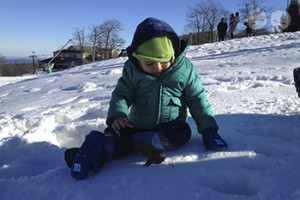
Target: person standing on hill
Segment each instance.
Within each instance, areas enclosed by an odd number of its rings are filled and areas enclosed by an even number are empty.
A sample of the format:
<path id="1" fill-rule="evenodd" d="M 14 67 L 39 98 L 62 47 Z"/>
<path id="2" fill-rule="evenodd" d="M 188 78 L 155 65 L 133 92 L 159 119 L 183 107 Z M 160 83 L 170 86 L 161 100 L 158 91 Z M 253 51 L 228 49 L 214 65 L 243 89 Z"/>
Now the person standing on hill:
<path id="1" fill-rule="evenodd" d="M 228 26 L 225 20 L 225 18 L 222 18 L 217 27 L 218 31 L 219 41 L 224 41 L 225 36 L 227 31 Z"/>
<path id="2" fill-rule="evenodd" d="M 228 32 L 229 32 L 231 39 L 235 38 L 234 37 L 234 33 L 236 29 L 237 25 L 239 22 L 240 21 L 239 12 L 238 13 L 237 11 L 235 16 L 232 14 L 231 13 L 230 20 L 230 27 Z"/>
<path id="3" fill-rule="evenodd" d="M 293 72 L 294 79 L 296 90 L 297 93 L 299 98 L 300 98 L 300 68 L 295 68 Z"/>
<path id="4" fill-rule="evenodd" d="M 246 27 L 246 35 L 247 37 L 252 36 L 253 36 L 252 29 L 249 23 L 249 22 L 250 21 L 244 23 L 244 24 Z"/>

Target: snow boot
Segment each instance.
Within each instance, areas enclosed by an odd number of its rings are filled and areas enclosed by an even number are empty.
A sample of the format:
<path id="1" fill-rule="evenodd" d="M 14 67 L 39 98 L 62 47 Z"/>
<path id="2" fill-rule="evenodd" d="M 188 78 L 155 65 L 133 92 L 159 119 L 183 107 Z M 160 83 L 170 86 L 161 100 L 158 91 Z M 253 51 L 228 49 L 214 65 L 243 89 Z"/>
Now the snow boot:
<path id="1" fill-rule="evenodd" d="M 295 68 L 293 72 L 295 85 L 297 93 L 298 93 L 298 97 L 300 98 L 300 68 Z"/>
<path id="2" fill-rule="evenodd" d="M 218 133 L 216 129 L 205 129 L 202 134 L 203 138 L 203 142 L 207 150 L 216 151 L 223 151 L 227 149 L 227 144 L 221 137 Z"/>

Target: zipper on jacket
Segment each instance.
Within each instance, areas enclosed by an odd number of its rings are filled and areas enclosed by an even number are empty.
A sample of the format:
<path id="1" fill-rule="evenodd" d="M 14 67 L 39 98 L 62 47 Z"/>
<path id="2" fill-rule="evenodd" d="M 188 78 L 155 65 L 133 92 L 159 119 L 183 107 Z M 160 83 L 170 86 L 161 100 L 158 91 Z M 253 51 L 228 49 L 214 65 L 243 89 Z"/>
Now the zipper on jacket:
<path id="1" fill-rule="evenodd" d="M 162 106 L 162 80 L 159 78 L 157 78 L 158 84 L 159 84 L 158 91 L 158 103 L 157 114 L 157 118 L 156 125 L 159 124 L 160 120 L 160 117 L 159 116 L 162 111 L 161 112 Z"/>

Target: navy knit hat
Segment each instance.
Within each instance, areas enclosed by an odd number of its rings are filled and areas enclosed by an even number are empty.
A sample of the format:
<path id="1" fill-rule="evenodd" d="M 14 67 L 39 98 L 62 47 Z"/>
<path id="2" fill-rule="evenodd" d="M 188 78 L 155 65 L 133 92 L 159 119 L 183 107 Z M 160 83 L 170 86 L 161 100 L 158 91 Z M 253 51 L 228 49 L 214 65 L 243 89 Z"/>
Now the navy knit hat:
<path id="1" fill-rule="evenodd" d="M 165 149 L 175 149 L 180 147 L 187 143 L 191 137 L 191 130 L 189 126 L 185 121 L 178 119 L 171 121 L 157 126 L 159 135 L 161 142 Z"/>
<path id="2" fill-rule="evenodd" d="M 164 34 L 169 33 L 172 38 L 172 43 L 175 53 L 175 59 L 179 54 L 180 56 L 181 45 L 181 41 L 177 34 L 171 26 L 165 22 L 155 18 L 151 17 L 150 17 L 141 22 L 137 27 L 132 40 L 131 44 L 127 49 L 128 56 L 135 66 L 139 67 L 139 65 L 138 60 L 134 57 L 132 55 L 133 51 L 134 53 L 140 45 L 149 40 L 162 34 Z"/>
<path id="3" fill-rule="evenodd" d="M 180 40 L 178 36 L 172 27 L 167 23 L 158 19 L 151 17 L 150 17 L 141 22 L 137 27 L 132 40 L 130 47 L 131 52 L 135 52 L 138 47 L 138 46 L 151 39 L 162 34 L 167 33 L 174 35 L 174 44 L 173 45 L 177 46 L 180 42 L 179 43 Z M 178 53 L 179 48 L 179 46 L 178 46 L 178 51 L 176 48 L 174 53 Z"/>

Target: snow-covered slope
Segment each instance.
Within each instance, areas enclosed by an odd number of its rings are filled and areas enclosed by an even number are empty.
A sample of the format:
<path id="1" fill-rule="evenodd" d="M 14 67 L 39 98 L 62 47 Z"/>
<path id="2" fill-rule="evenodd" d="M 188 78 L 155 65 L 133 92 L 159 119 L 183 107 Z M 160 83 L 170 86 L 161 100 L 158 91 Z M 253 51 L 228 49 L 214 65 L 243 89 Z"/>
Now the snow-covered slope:
<path id="1" fill-rule="evenodd" d="M 220 127 L 220 133 L 229 144 L 229 149 L 225 152 L 207 152 L 203 146 L 201 137 L 197 132 L 192 117 L 188 121 L 194 131 L 191 141 L 180 150 L 166 153 L 167 159 L 163 164 L 143 167 L 144 157 L 136 155 L 110 161 L 97 175 L 93 174 L 83 181 L 74 180 L 64 162 L 63 155 L 66 148 L 78 146 L 82 143 L 86 134 L 95 129 L 102 131 L 105 127 L 105 119 L 111 94 L 122 71 L 122 67 L 126 58 L 111 59 L 90 64 L 55 73 L 22 78 L 0 78 L 0 189 L 0 199 L 73 199 L 204 199 L 208 200 L 225 199 L 270 199 L 275 200 L 300 199 L 300 123 L 300 101 L 295 91 L 292 73 L 293 69 L 300 66 L 300 32 L 237 39 L 190 47 L 187 56 L 193 62 L 205 88 Z"/>

